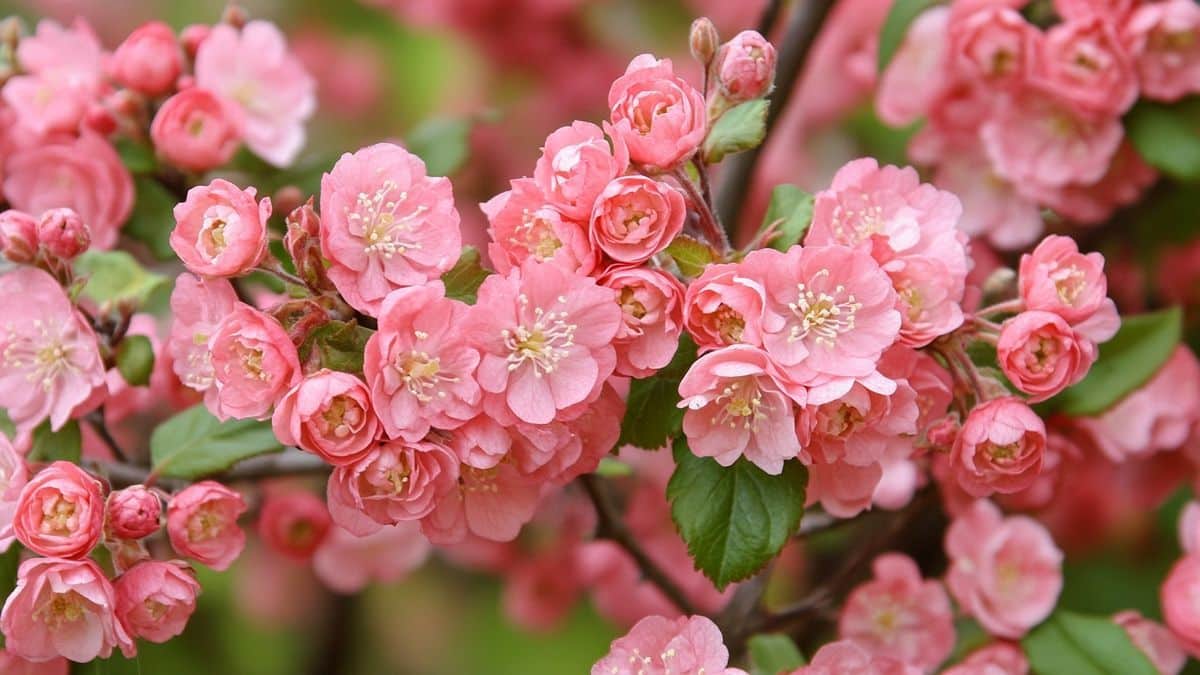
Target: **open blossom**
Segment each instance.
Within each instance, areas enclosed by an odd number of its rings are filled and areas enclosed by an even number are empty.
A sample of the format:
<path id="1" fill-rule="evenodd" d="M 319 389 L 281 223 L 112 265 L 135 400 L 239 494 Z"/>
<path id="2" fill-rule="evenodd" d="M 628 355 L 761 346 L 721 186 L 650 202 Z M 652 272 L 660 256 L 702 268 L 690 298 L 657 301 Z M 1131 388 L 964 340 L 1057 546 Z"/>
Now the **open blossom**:
<path id="1" fill-rule="evenodd" d="M 613 289 L 616 293 L 623 320 L 614 341 L 617 358 L 616 374 L 634 377 L 647 377 L 670 362 L 676 351 L 682 330 L 683 316 L 682 312 L 685 290 L 681 283 L 672 276 L 661 271 L 643 268 L 613 267 L 597 280 L 600 285 Z"/>
<path id="2" fill-rule="evenodd" d="M 975 618 L 989 633 L 998 637 L 1017 639 L 1048 616 L 1055 606 L 1062 587 L 1062 554 L 1043 525 L 1025 516 L 1004 517 L 991 501 L 979 500 L 953 521 L 946 533 L 945 548 L 951 562 L 946 581 L 952 595 L 966 613 Z"/>
<path id="3" fill-rule="evenodd" d="M 970 653 L 963 661 L 944 671 L 942 675 L 1029 675 L 1029 663 L 1021 649 L 1012 643 L 1004 642 L 995 642 Z"/>
<path id="4" fill-rule="evenodd" d="M 241 110 L 216 94 L 201 87 L 191 87 L 167 99 L 156 112 L 150 131 L 156 153 L 170 164 L 189 171 L 204 172 L 222 166 L 232 158 L 241 142 L 244 121 Z"/>
<path id="5" fill-rule="evenodd" d="M 421 521 L 421 531 L 434 544 L 449 544 L 462 542 L 469 534 L 491 541 L 505 542 L 515 539 L 523 526 L 531 520 L 541 497 L 542 482 L 522 474 L 511 462 L 502 462 L 487 469 L 478 469 L 465 464 L 461 465 L 457 487 L 441 499 L 434 510 Z"/>
<path id="6" fill-rule="evenodd" d="M 916 666 L 904 663 L 891 657 L 875 654 L 853 640 L 845 639 L 823 645 L 813 656 L 809 664 L 793 671 L 788 675 L 920 675 L 923 671 Z"/>
<path id="7" fill-rule="evenodd" d="M 794 406 L 806 404 L 806 392 L 804 387 L 791 381 L 764 350 L 750 346 L 735 345 L 707 354 L 693 364 L 679 384 L 680 407 L 686 409 L 682 426 L 692 452 L 701 457 L 713 457 L 723 466 L 731 466 L 741 455 L 769 474 L 780 474 L 785 460 L 795 457 L 800 449 L 795 427 Z"/>
<path id="8" fill-rule="evenodd" d="M 218 571 L 225 571 L 240 554 L 245 544 L 245 534 L 236 521 L 247 509 L 246 503 L 238 493 L 214 481 L 206 480 L 191 485 L 174 495 L 168 504 L 167 529 L 172 547 L 180 555 L 192 558 Z"/>
<path id="9" fill-rule="evenodd" d="M 588 122 L 576 121 L 569 126 L 560 128 L 548 136 L 534 170 L 533 181 L 549 203 L 569 219 L 585 222 L 591 216 L 594 202 L 611 180 L 623 174 L 628 167 L 628 151 L 617 135 L 611 147 L 600 127 Z"/>
<path id="10" fill-rule="evenodd" d="M 78 129 L 97 93 L 94 82 L 77 80 L 72 74 L 55 71 L 42 75 L 16 75 L 7 80 L 0 93 L 4 102 L 13 112 L 19 124 L 39 136 L 73 133 Z"/>
<path id="11" fill-rule="evenodd" d="M 48 418 L 53 430 L 61 428 L 79 407 L 91 399 L 94 391 L 104 385 L 105 370 L 93 330 L 73 306 L 56 280 L 44 271 L 30 267 L 22 267 L 0 276 L 0 297 L 21 300 L 6 303 L 4 316 L 0 321 L 0 406 L 20 430 L 30 430 Z"/>
<path id="12" fill-rule="evenodd" d="M 1105 304 L 1110 302 L 1107 297 L 1107 279 L 1104 272 L 1104 257 L 1099 253 L 1082 254 L 1073 238 L 1059 235 L 1049 235 L 1031 252 L 1021 256 L 1018 281 L 1020 295 L 1027 309 L 1054 312 L 1072 324 L 1083 322 L 1102 310 Z"/>
<path id="13" fill-rule="evenodd" d="M 183 384 L 196 391 L 205 393 L 211 407 L 215 406 L 216 389 L 209 341 L 224 319 L 239 303 L 231 283 L 224 279 L 204 279 L 185 273 L 176 278 L 170 301 L 172 321 L 166 348 L 171 357 L 173 370 Z"/>
<path id="14" fill-rule="evenodd" d="M 546 203 L 544 196 L 532 179 L 524 178 L 511 181 L 511 189 L 497 195 L 479 206 L 488 218 L 489 228 L 488 256 L 496 270 L 504 275 L 528 259 L 538 262 L 550 262 L 584 274 L 591 273 L 598 264 L 599 254 L 592 243 L 586 229 L 586 220 L 591 210 L 579 221 L 570 219 L 554 207 Z"/>
<path id="15" fill-rule="evenodd" d="M 386 295 L 396 288 L 423 284 L 437 278 L 455 264 L 461 251 L 461 235 L 450 182 L 445 177 L 428 177 L 422 160 L 396 144 L 380 143 L 343 155 L 321 181 L 321 249 L 332 264 L 326 273 L 347 302 L 356 309 L 373 316 L 377 315 Z"/>
<path id="16" fill-rule="evenodd" d="M 1189 0 L 1168 0 L 1164 2 L 1147 3 L 1137 8 L 1125 23 L 1122 30 L 1124 40 L 1134 57 L 1134 64 L 1139 76 L 1142 96 L 1155 100 L 1174 101 L 1200 90 L 1200 7 Z"/>
<path id="17" fill-rule="evenodd" d="M 633 162 L 664 170 L 671 168 L 695 152 L 704 138 L 707 128 L 707 113 L 703 94 L 675 74 L 670 59 L 660 60 L 649 54 L 642 54 L 633 59 L 624 74 L 613 82 L 608 95 L 613 131 L 628 148 L 630 158 Z"/>
<path id="18" fill-rule="evenodd" d="M 160 526 L 161 502 L 157 494 L 142 485 L 136 485 L 111 493 L 106 504 L 106 525 L 113 534 L 119 537 L 129 539 L 138 539 L 157 532 Z"/>
<path id="19" fill-rule="evenodd" d="M 194 70 L 197 85 L 215 92 L 239 105 L 244 113 L 246 145 L 256 154 L 272 164 L 283 167 L 292 163 L 302 147 L 305 139 L 304 123 L 315 109 L 315 84 L 296 56 L 288 51 L 284 36 L 276 26 L 266 21 L 250 21 L 240 30 L 227 24 L 215 25 L 200 44 L 195 56 Z"/>
<path id="20" fill-rule="evenodd" d="M 359 537 L 335 526 L 313 556 L 313 570 L 318 578 L 333 591 L 345 594 L 356 593 L 372 582 L 388 583 L 397 581 L 423 563 L 432 550 L 430 543 L 420 532 L 417 523 L 402 522 L 394 526 L 384 527 L 371 534 Z"/>
<path id="21" fill-rule="evenodd" d="M 217 392 L 213 403 L 206 397 L 211 412 L 220 419 L 267 419 L 273 406 L 301 377 L 297 350 L 282 327 L 272 318 L 247 305 L 239 304 L 222 322 L 210 339 L 214 379 Z"/>
<path id="22" fill-rule="evenodd" d="M 15 209 L 8 209 L 0 213 L 0 253 L 10 262 L 21 264 L 32 262 L 38 253 L 38 219 L 31 215 Z"/>
<path id="23" fill-rule="evenodd" d="M 379 423 L 373 410 L 370 394 L 364 382 L 352 374 L 324 369 L 306 376 L 280 399 L 272 416 L 272 429 L 281 443 L 296 446 L 313 453 L 333 465 L 345 464 L 361 458 L 378 436 Z"/>
<path id="24" fill-rule="evenodd" d="M 159 21 L 151 21 L 140 26 L 127 36 L 114 52 L 108 63 L 108 70 L 112 77 L 123 85 L 150 96 L 166 94 L 174 85 L 182 70 L 182 51 L 170 27 Z"/>
<path id="25" fill-rule="evenodd" d="M 223 179 L 215 179 L 209 185 L 190 188 L 186 200 L 176 205 L 174 209 L 175 226 L 170 237 L 170 245 L 190 272 L 207 276 L 234 276 L 247 273 L 262 261 L 267 252 L 267 221 L 271 213 L 271 202 L 268 197 L 256 202 L 256 188 L 250 187 L 243 190 Z"/>
<path id="26" fill-rule="evenodd" d="M 1023 312 L 1004 322 L 997 346 L 998 362 L 1006 377 L 1021 391 L 1031 395 L 1030 402 L 1037 402 L 1045 400 L 1083 379 L 1098 355 L 1093 342 L 1077 334 L 1058 314 L 1036 310 Z"/>
<path id="27" fill-rule="evenodd" d="M 1193 656 L 1200 654 L 1200 610 L 1195 599 L 1200 596 L 1200 555 L 1188 554 L 1175 563 L 1169 572 L 1160 589 L 1160 600 L 1164 621 L 1186 651 Z"/>
<path id="28" fill-rule="evenodd" d="M 192 571 L 181 563 L 146 560 L 135 565 L 120 576 L 114 584 L 116 596 L 116 613 L 122 624 L 133 636 L 155 643 L 163 643 L 181 634 L 194 611 L 201 588 Z"/>
<path id="29" fill-rule="evenodd" d="M 687 287 L 684 303 L 684 322 L 687 330 L 702 352 L 728 345 L 743 343 L 762 346 L 762 317 L 765 300 L 765 290 L 760 282 L 742 275 L 740 266 L 732 263 L 709 264 L 700 276 Z"/>
<path id="30" fill-rule="evenodd" d="M 619 177 L 610 182 L 598 196 L 591 216 L 589 234 L 596 247 L 618 262 L 632 264 L 644 262 L 666 247 L 681 232 L 687 214 L 685 200 L 680 192 L 666 183 L 638 175 Z"/>
<path id="31" fill-rule="evenodd" d="M 459 301 L 446 298 L 440 281 L 428 285 L 397 290 L 388 295 L 383 304 L 377 332 L 367 342 L 364 353 L 363 372 L 370 389 L 372 403 L 388 436 L 415 442 L 424 438 L 431 428 L 447 430 L 459 427 L 478 414 L 482 394 L 474 375 L 481 357 L 465 338 L 462 328 L 470 307 Z"/>
<path id="32" fill-rule="evenodd" d="M 1143 651 L 1162 675 L 1177 675 L 1187 663 L 1187 656 L 1172 633 L 1161 624 L 1145 617 L 1135 610 L 1126 610 L 1113 615 L 1113 621 L 1122 627 L 1136 646 Z"/>
<path id="33" fill-rule="evenodd" d="M 762 97 L 769 93 L 773 86 L 776 66 L 776 51 L 773 45 L 756 31 L 746 30 L 739 33 L 722 46 L 717 56 L 716 71 L 722 93 L 730 102 L 741 102 Z"/>
<path id="34" fill-rule="evenodd" d="M 1042 49 L 1039 60 L 1040 69 L 1036 77 L 1043 79 L 1050 90 L 1088 111 L 1116 115 L 1124 113 L 1136 101 L 1138 90 L 1138 78 L 1112 23 L 1099 15 L 1092 16 L 1063 22 L 1048 29 L 1041 43 Z"/>
<path id="35" fill-rule="evenodd" d="M 482 354 L 476 377 L 481 388 L 506 412 L 530 424 L 547 424 L 562 410 L 596 398 L 604 381 L 612 374 L 616 360 L 612 342 L 622 324 L 622 313 L 610 289 L 595 285 L 593 280 L 552 265 L 528 263 L 504 276 L 494 274 L 486 279 L 478 290 L 478 299 L 468 316 L 464 332 Z"/>
<path id="36" fill-rule="evenodd" d="M 953 469 L 960 486 L 975 497 L 990 495 L 994 492 L 1008 493 L 1017 492 L 1029 486 L 1041 471 L 1046 442 L 1045 423 L 1020 399 L 1011 396 L 989 400 L 972 409 L 957 436 L 951 454 Z"/>
<path id="37" fill-rule="evenodd" d="M 44 661 L 60 657 L 82 663 L 109 656 L 115 646 L 128 658 L 132 658 L 137 649 L 135 643 L 115 614 L 116 601 L 114 589 L 99 567 L 92 560 L 65 560 L 54 558 L 32 558 L 23 562 L 18 570 L 17 585 L 5 603 L 0 622 L 6 641 L 6 648 L 19 656 L 36 661 Z"/>
<path id="38" fill-rule="evenodd" d="M 57 461 L 38 473 L 22 488 L 16 507 L 13 524 L 15 536 L 26 547 L 42 555 L 59 558 L 84 558 L 98 543 L 103 531 L 105 504 L 99 481 L 76 465 L 65 461 Z"/>
<path id="39" fill-rule="evenodd" d="M 951 61 L 957 69 L 969 78 L 980 78 L 995 84 L 1013 84 L 1021 82 L 1032 72 L 1039 50 L 1041 33 L 1014 8 L 1000 2 L 978 4 L 974 11 L 952 12 L 948 28 L 950 41 Z"/>
<path id="40" fill-rule="evenodd" d="M 850 639 L 875 655 L 890 657 L 931 671 L 949 655 L 955 640 L 953 617 L 948 597 L 938 581 L 924 581 L 915 563 L 903 554 L 887 554 L 877 557 L 873 563 L 874 579 L 858 586 L 847 598 L 839 619 L 838 634 L 843 639 Z"/>
<path id="41" fill-rule="evenodd" d="M 442 498 L 458 487 L 459 461 L 445 446 L 429 441 L 407 443 L 399 441 L 383 441 L 373 447 L 367 455 L 353 464 L 336 467 L 330 477 L 327 490 L 329 509 L 335 523 L 350 532 L 360 536 L 368 535 L 383 526 L 409 520 L 418 520 L 430 514 Z"/>
<path id="42" fill-rule="evenodd" d="M 269 490 L 265 491 L 259 516 L 257 530 L 263 542 L 275 552 L 288 558 L 302 562 L 307 561 L 326 538 L 332 525 L 331 517 L 324 502 L 317 496 L 305 490 Z"/>
<path id="43" fill-rule="evenodd" d="M 672 619 L 661 616 L 647 616 L 634 625 L 626 635 L 613 641 L 609 653 L 592 667 L 591 675 L 635 675 L 639 673 L 665 673 L 727 675 L 746 675 L 743 670 L 728 667 L 729 655 L 718 627 L 707 617 L 698 615 Z"/>

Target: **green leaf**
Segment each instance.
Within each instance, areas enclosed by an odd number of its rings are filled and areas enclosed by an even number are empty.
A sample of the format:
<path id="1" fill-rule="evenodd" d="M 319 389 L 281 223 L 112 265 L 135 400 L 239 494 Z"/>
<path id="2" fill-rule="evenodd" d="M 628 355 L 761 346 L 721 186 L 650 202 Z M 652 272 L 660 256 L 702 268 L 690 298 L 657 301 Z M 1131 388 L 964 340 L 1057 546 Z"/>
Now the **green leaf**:
<path id="1" fill-rule="evenodd" d="M 253 456 L 283 450 L 268 422 L 255 420 L 230 420 L 222 423 L 210 413 L 202 403 L 174 415 L 154 430 L 150 440 L 152 464 L 155 473 L 159 475 L 193 479 L 221 472 L 229 468 L 239 461 Z"/>
<path id="2" fill-rule="evenodd" d="M 446 289 L 447 297 L 471 304 L 475 303 L 478 289 L 483 282 L 491 273 L 480 264 L 481 254 L 474 246 L 464 246 L 456 265 L 441 277 Z"/>
<path id="3" fill-rule="evenodd" d="M 428 174 L 432 176 L 444 176 L 452 174 L 465 163 L 468 155 L 468 138 L 472 124 L 470 120 L 461 118 L 436 118 L 425 121 L 410 131 L 406 138 L 406 145 L 409 151 L 417 155 L 425 162 Z"/>
<path id="4" fill-rule="evenodd" d="M 678 235 L 668 246 L 665 251 L 677 264 L 681 273 L 687 277 L 696 277 L 703 273 L 705 268 L 718 259 L 718 254 L 711 246 L 689 236 L 685 235 Z"/>
<path id="5" fill-rule="evenodd" d="M 1098 359 L 1083 380 L 1047 402 L 1048 412 L 1058 412 L 1073 416 L 1093 416 L 1104 412 L 1151 379 L 1171 356 L 1182 335 L 1182 313 L 1177 307 L 1153 313 L 1123 317 L 1121 328 L 1110 341 L 1101 345 Z"/>
<path id="6" fill-rule="evenodd" d="M 773 189 L 771 199 L 762 226 L 763 230 L 774 225 L 776 229 L 776 235 L 767 243 L 772 249 L 785 252 L 802 240 L 812 220 L 814 200 L 814 196 L 791 184 L 780 184 Z"/>
<path id="7" fill-rule="evenodd" d="M 1025 637 L 1021 644 L 1034 673 L 1040 675 L 1157 675 L 1158 671 L 1143 652 L 1132 643 L 1125 630 L 1106 617 L 1084 615 L 1060 609 Z"/>
<path id="8" fill-rule="evenodd" d="M 114 143 L 115 148 L 122 162 L 132 174 L 141 174 L 153 172 L 157 166 L 156 160 L 153 149 L 148 145 L 126 137 L 120 137 Z"/>
<path id="9" fill-rule="evenodd" d="M 81 431 L 77 420 L 71 420 L 57 431 L 51 431 L 49 421 L 43 422 L 33 432 L 32 446 L 29 456 L 29 460 L 39 462 L 67 461 L 78 463 L 81 457 Z"/>
<path id="10" fill-rule="evenodd" d="M 135 178 L 135 186 L 136 198 L 131 216 L 122 230 L 123 234 L 145 244 L 153 255 L 160 260 L 171 260 L 176 257 L 169 243 L 170 234 L 175 225 L 173 210 L 176 203 L 175 197 L 157 181 L 150 177 L 140 176 Z"/>
<path id="11" fill-rule="evenodd" d="M 142 304 L 153 291 L 167 280 L 164 276 L 146 271 L 129 253 L 122 251 L 87 251 L 75 261 L 75 273 L 88 278 L 82 294 L 100 304 L 130 301 Z"/>
<path id="12" fill-rule="evenodd" d="M 911 23 L 926 9 L 935 4 L 935 0 L 896 0 L 892 5 L 881 30 L 877 55 L 877 71 L 882 74 L 904 41 Z"/>
<path id="13" fill-rule="evenodd" d="M 676 468 L 667 486 L 667 497 L 671 504 L 672 517 L 696 565 L 719 589 L 753 575 L 779 552 L 796 530 L 804 511 L 808 470 L 797 461 L 787 461 L 780 475 L 769 475 L 743 457 L 727 468 L 712 459 L 696 457 L 689 449 L 684 439 L 677 439 L 674 450 Z"/>
<path id="14" fill-rule="evenodd" d="M 609 477 L 623 477 L 633 475 L 633 468 L 629 465 L 613 457 L 606 456 L 602 458 L 594 473 L 600 476 Z"/>
<path id="15" fill-rule="evenodd" d="M 302 362 L 307 362 L 315 349 L 323 367 L 349 373 L 358 373 L 362 371 L 363 361 L 363 351 L 367 341 L 374 332 L 370 329 L 359 325 L 355 322 L 328 321 L 310 332 L 301 346 L 299 351 Z"/>
<path id="16" fill-rule="evenodd" d="M 652 377 L 632 380 L 626 403 L 626 410 L 621 427 L 620 445 L 628 444 L 645 449 L 658 449 L 667 444 L 672 437 L 680 435 L 684 411 L 678 407 L 679 400 L 678 387 L 681 380 L 697 356 L 697 347 L 688 335 L 682 334 L 677 351 L 670 363 Z"/>
<path id="17" fill-rule="evenodd" d="M 146 336 L 140 335 L 126 335 L 121 341 L 116 352 L 116 367 L 127 383 L 134 386 L 144 386 L 148 384 L 154 367 L 155 357 L 152 344 Z"/>
<path id="18" fill-rule="evenodd" d="M 1191 98 L 1179 103 L 1169 105 L 1145 101 L 1139 102 L 1126 116 L 1124 120 L 1128 136 L 1139 153 L 1148 163 L 1178 180 L 1193 182 L 1200 180 L 1200 98 Z"/>
<path id="19" fill-rule="evenodd" d="M 0 434 L 3 434 L 11 440 L 16 436 L 16 429 L 15 425 L 9 416 L 6 410 L 0 408 Z"/>
<path id="20" fill-rule="evenodd" d="M 703 155 L 706 162 L 712 164 L 718 163 L 727 155 L 751 149 L 762 143 L 766 132 L 766 118 L 768 103 L 762 98 L 737 105 L 727 111 L 717 119 L 705 140 L 703 146 Z"/>
<path id="21" fill-rule="evenodd" d="M 793 641 L 785 635 L 777 634 L 759 634 L 750 638 L 747 645 L 752 666 L 750 675 L 778 675 L 782 673 L 789 672 L 805 664 L 805 659 Z"/>

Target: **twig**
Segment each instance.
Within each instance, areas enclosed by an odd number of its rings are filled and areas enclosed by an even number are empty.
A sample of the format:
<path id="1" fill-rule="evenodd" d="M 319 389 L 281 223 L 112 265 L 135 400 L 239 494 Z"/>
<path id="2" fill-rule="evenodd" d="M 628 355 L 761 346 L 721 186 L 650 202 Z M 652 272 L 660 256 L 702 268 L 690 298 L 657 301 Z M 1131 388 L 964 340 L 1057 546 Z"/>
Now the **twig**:
<path id="1" fill-rule="evenodd" d="M 779 17 L 783 3 L 782 0 L 770 0 L 764 9 L 758 24 L 757 31 L 766 38 L 771 34 Z"/>
<path id="2" fill-rule="evenodd" d="M 317 474 L 326 472 L 331 468 L 318 457 L 293 448 L 287 448 L 283 452 L 257 456 L 243 460 L 227 471 L 212 477 L 223 482 L 230 482 L 280 476 Z M 152 481 L 168 486 L 182 486 L 189 481 L 160 477 L 147 467 L 121 462 L 96 462 L 96 469 L 108 478 L 115 488 L 138 484 L 145 484 Z"/>
<path id="3" fill-rule="evenodd" d="M 684 169 L 680 166 L 672 174 L 684 189 L 699 214 L 699 223 L 706 239 L 713 246 L 719 249 L 723 256 L 729 252 L 729 240 L 716 215 Z M 702 176 L 706 173 L 701 168 L 700 172 Z"/>
<path id="4" fill-rule="evenodd" d="M 104 409 L 101 405 L 98 409 L 87 415 L 87 420 L 99 437 L 109 448 L 114 456 L 119 462 L 125 463 L 129 462 L 128 458 L 108 429 L 104 420 Z"/>

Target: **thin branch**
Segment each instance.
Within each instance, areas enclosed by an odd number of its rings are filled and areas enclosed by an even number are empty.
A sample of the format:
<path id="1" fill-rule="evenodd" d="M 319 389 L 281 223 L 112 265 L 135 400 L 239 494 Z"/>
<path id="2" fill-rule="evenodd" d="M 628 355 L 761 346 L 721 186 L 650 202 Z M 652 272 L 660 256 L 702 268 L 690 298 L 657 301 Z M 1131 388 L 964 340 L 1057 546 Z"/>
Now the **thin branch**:
<path id="1" fill-rule="evenodd" d="M 251 457 L 238 463 L 229 470 L 211 477 L 222 482 L 231 482 L 281 476 L 308 475 L 326 473 L 331 467 L 318 457 L 293 448 L 287 448 L 282 452 Z M 114 487 L 122 487 L 154 481 L 166 487 L 181 487 L 189 481 L 157 476 L 150 468 L 122 462 L 96 462 L 96 469 L 107 477 Z"/>
<path id="2" fill-rule="evenodd" d="M 104 409 L 102 404 L 98 409 L 87 415 L 86 419 L 98 436 L 109 448 L 115 458 L 120 462 L 127 463 L 129 459 L 108 429 L 104 419 Z"/>
<path id="3" fill-rule="evenodd" d="M 681 167 L 675 170 L 672 174 L 684 189 L 699 215 L 699 223 L 705 237 L 711 245 L 719 249 L 722 255 L 727 254 L 729 250 L 729 240 L 716 215 L 706 200 L 685 170 Z M 704 175 L 703 168 L 700 175 Z"/>
<path id="4" fill-rule="evenodd" d="M 783 2 L 780 0 L 770 0 L 765 7 L 758 23 L 757 30 L 763 37 L 768 37 L 773 30 L 781 12 Z"/>

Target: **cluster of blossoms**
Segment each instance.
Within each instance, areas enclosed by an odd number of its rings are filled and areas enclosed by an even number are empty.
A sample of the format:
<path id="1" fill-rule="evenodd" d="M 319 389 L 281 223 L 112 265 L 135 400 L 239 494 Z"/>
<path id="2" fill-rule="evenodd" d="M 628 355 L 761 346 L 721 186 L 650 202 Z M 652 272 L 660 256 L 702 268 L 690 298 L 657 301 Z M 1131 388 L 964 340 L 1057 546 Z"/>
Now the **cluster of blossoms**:
<path id="1" fill-rule="evenodd" d="M 934 182 L 959 194 L 964 203 L 963 232 L 985 238 L 1001 249 L 1021 249 L 1035 241 L 1043 229 L 1042 206 L 1070 221 L 1086 225 L 1104 222 L 1116 208 L 1135 203 L 1158 176 L 1125 139 L 1122 117 L 1139 99 L 1172 103 L 1200 90 L 1200 7 L 1189 0 L 1096 2 L 1056 0 L 1053 4 L 1060 21 L 1044 28 L 1031 23 L 1020 11 L 1026 2 L 1001 0 L 960 0 L 926 10 L 912 24 L 902 47 L 881 77 L 875 109 L 886 123 L 902 126 L 924 118 L 926 122 L 908 149 L 913 160 L 935 167 Z"/>

